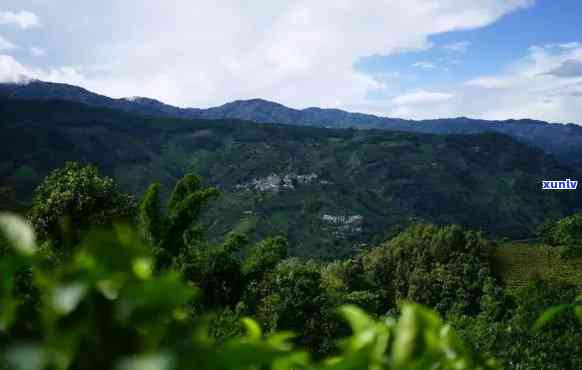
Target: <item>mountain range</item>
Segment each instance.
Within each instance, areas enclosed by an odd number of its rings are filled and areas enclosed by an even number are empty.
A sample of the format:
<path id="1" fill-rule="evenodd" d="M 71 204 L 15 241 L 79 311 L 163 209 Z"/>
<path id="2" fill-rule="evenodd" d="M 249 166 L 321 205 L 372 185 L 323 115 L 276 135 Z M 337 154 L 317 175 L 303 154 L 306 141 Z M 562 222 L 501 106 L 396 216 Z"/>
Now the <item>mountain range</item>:
<path id="1" fill-rule="evenodd" d="M 575 167 L 582 166 L 582 126 L 571 123 L 560 124 L 528 119 L 496 121 L 473 119 L 463 117 L 415 121 L 348 112 L 336 109 L 309 108 L 300 110 L 290 108 L 280 104 L 260 99 L 239 100 L 216 107 L 206 109 L 192 108 L 181 108 L 169 105 L 153 99 L 139 97 L 115 99 L 94 93 L 77 86 L 39 81 L 31 81 L 25 84 L 0 84 L 0 95 L 20 99 L 63 100 L 85 104 L 90 106 L 108 108 L 155 117 L 216 120 L 227 119 L 247 120 L 259 123 L 276 123 L 303 126 L 334 128 L 377 129 L 436 134 L 475 134 L 489 132 L 494 132 L 508 135 L 524 143 L 535 146 L 554 156 L 564 163 Z"/>
<path id="2" fill-rule="evenodd" d="M 542 191 L 542 180 L 581 179 L 582 173 L 536 147 L 522 143 L 509 136 L 491 132 L 467 135 L 450 134 L 444 135 L 372 129 L 339 129 L 253 122 L 235 119 L 179 119 L 121 109 L 102 108 L 64 100 L 19 99 L 0 97 L 0 196 L 11 189 L 18 200 L 29 203 L 34 189 L 50 171 L 72 161 L 97 165 L 105 175 L 114 177 L 123 189 L 139 197 L 151 182 L 160 182 L 166 194 L 185 173 L 199 173 L 207 184 L 218 187 L 223 195 L 205 211 L 204 221 L 210 239 L 219 239 L 232 229 L 242 232 L 257 240 L 269 235 L 283 235 L 290 239 L 292 254 L 329 259 L 350 255 L 360 248 L 377 243 L 415 222 L 454 224 L 481 230 L 494 237 L 524 238 L 533 235 L 538 225 L 547 219 L 565 216 L 582 209 L 582 193 L 578 191 Z M 144 104 L 119 99 L 117 103 L 133 109 Z M 88 101 L 111 101 L 90 93 L 82 98 Z M 68 95 L 80 99 L 77 88 L 71 88 Z"/>

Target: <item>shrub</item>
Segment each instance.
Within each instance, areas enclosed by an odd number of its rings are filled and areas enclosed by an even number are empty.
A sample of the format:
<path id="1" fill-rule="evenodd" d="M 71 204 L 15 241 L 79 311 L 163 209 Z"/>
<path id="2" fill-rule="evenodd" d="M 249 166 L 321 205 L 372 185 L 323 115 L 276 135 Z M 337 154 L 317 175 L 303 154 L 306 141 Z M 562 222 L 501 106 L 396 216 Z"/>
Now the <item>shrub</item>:
<path id="1" fill-rule="evenodd" d="M 347 369 L 490 369 L 494 364 L 490 361 L 485 362 L 469 350 L 434 312 L 412 303 L 401 306 L 402 314 L 398 320 L 374 320 L 355 306 L 343 306 L 339 312 L 350 324 L 353 334 L 340 342 L 338 355 L 320 362 L 314 362 L 306 351 L 294 350 L 289 340 L 293 336 L 286 332 L 274 332 L 266 336 L 252 319 L 242 319 L 247 334 L 218 344 L 207 335 L 203 318 L 192 317 L 187 307 L 197 293 L 196 289 L 183 282 L 180 274 L 169 270 L 155 275 L 152 248 L 142 247 L 138 234 L 130 228 L 117 225 L 113 231 L 90 233 L 74 251 L 74 255 L 55 268 L 42 264 L 42 252 L 37 248 L 32 228 L 15 216 L 0 215 L 0 229 L 10 246 L 10 251 L 0 258 L 0 369 L 156 369 L 162 370 L 197 369 Z M 22 309 L 14 289 L 13 271 L 22 266 L 30 266 L 42 297 L 38 310 L 38 337 L 22 337 L 13 332 Z M 312 265 L 298 265 L 291 260 L 274 271 L 280 283 L 291 290 L 316 287 Z M 293 302 L 290 295 L 283 306 L 289 308 L 302 302 Z M 293 311 L 283 312 L 291 320 Z"/>

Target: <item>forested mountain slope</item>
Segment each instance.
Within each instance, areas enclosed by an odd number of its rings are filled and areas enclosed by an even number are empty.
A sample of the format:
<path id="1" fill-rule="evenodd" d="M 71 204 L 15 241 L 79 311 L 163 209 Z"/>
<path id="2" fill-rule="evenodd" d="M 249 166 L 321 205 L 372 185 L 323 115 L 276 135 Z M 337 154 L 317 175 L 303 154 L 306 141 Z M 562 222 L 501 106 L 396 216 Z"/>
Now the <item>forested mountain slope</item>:
<path id="1" fill-rule="evenodd" d="M 150 118 L 114 110 L 100 109 L 70 102 L 4 99 L 0 103 L 0 188 L 13 188 L 20 199 L 29 199 L 33 189 L 49 171 L 69 161 L 97 164 L 105 174 L 114 176 L 126 190 L 140 195 L 150 182 L 160 181 L 167 191 L 184 173 L 194 172 L 222 190 L 223 196 L 205 213 L 211 236 L 218 236 L 234 228 L 254 236 L 281 234 L 289 236 L 292 254 L 332 258 L 350 254 L 356 249 L 388 235 L 415 221 L 460 224 L 499 236 L 520 237 L 531 235 L 537 225 L 547 218 L 562 216 L 582 208 L 581 191 L 550 192 L 541 190 L 542 179 L 580 179 L 579 173 L 539 150 L 500 134 L 460 135 L 434 135 L 377 130 L 329 129 L 253 123 L 233 120 L 189 120 Z"/>
<path id="2" fill-rule="evenodd" d="M 132 98 L 114 99 L 94 93 L 76 86 L 38 81 L 33 81 L 27 84 L 0 84 L 0 96 L 28 99 L 63 100 L 86 104 L 91 106 L 117 109 L 149 116 L 173 118 L 204 119 L 238 119 L 264 123 L 276 123 L 303 126 L 338 128 L 378 129 L 439 134 L 461 134 L 495 132 L 509 135 L 520 141 L 540 148 L 547 153 L 555 155 L 564 164 L 582 166 L 582 127 L 575 124 L 551 124 L 546 122 L 527 119 L 517 120 L 493 121 L 471 119 L 463 117 L 417 121 L 355 113 L 334 109 L 309 108 L 301 110 L 290 108 L 280 104 L 260 99 L 240 100 L 209 109 L 187 108 L 179 108 L 151 99 L 138 97 Z"/>

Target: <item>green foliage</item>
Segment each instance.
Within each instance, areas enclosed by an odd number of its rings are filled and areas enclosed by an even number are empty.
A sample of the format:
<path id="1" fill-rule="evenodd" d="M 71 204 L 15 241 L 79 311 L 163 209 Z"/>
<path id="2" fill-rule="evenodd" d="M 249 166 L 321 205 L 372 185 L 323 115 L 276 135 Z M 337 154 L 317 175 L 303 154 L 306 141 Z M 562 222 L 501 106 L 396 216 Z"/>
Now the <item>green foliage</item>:
<path id="1" fill-rule="evenodd" d="M 35 191 L 34 202 L 30 212 L 30 219 L 40 239 L 49 240 L 56 246 L 62 248 L 63 244 L 73 245 L 79 241 L 82 233 L 90 227 L 111 225 L 113 222 L 131 219 L 135 213 L 135 204 L 131 195 L 122 192 L 114 180 L 100 175 L 96 167 L 92 166 L 82 166 L 78 163 L 70 162 L 63 168 L 55 170 L 48 175 L 40 186 Z"/>
<path id="2" fill-rule="evenodd" d="M 207 245 L 189 249 L 180 255 L 175 264 L 175 268 L 182 272 L 187 279 L 197 285 L 203 293 L 200 302 L 203 309 L 214 309 L 234 305 L 240 300 L 244 286 L 244 280 L 239 261 L 235 259 L 233 254 L 241 249 L 248 242 L 244 236 L 237 234 L 230 234 L 222 245 Z"/>
<path id="3" fill-rule="evenodd" d="M 568 258 L 563 258 L 570 247 L 564 246 L 553 246 L 543 243 L 528 243 L 509 242 L 500 244 L 494 249 L 491 263 L 494 274 L 499 277 L 508 292 L 513 293 L 528 286 L 531 281 L 540 278 L 544 280 L 566 283 L 582 287 L 582 256 L 572 256 Z"/>
<path id="4" fill-rule="evenodd" d="M 18 201 L 28 201 L 37 182 L 29 176 L 14 176 L 20 168 L 33 168 L 39 179 L 69 160 L 86 161 L 97 164 L 103 173 L 114 177 L 124 191 L 141 197 L 151 182 L 158 182 L 167 190 L 188 172 L 195 172 L 224 194 L 202 218 L 210 240 L 219 241 L 238 225 L 250 231 L 251 243 L 272 235 L 281 235 L 289 239 L 289 255 L 330 260 L 356 255 L 359 244 L 375 245 L 415 222 L 442 224 L 458 224 L 471 229 L 482 229 L 488 234 L 518 238 L 530 236 L 545 217 L 561 217 L 582 208 L 582 192 L 540 192 L 540 178 L 575 178 L 577 170 L 566 168 L 541 151 L 500 135 L 431 135 L 371 130 L 337 130 L 233 121 L 229 120 L 198 121 L 155 119 L 61 102 L 16 101 L 0 99 L 2 118 L 0 125 L 0 185 L 15 189 Z M 274 194 L 254 191 L 239 191 L 236 186 L 265 177 L 273 173 L 283 176 L 290 173 L 319 175 L 318 181 Z M 345 234 L 321 223 L 323 214 L 344 215 L 363 215 L 365 222 L 361 233 Z"/>
<path id="5" fill-rule="evenodd" d="M 164 221 L 162 217 L 162 213 L 160 195 L 161 184 L 156 183 L 149 186 L 139 205 L 139 218 L 138 223 L 142 238 L 152 244 L 160 241 L 163 233 Z"/>
<path id="6" fill-rule="evenodd" d="M 493 365 L 470 352 L 448 327 L 431 311 L 416 305 L 408 304 L 402 305 L 402 318 L 376 321 L 357 308 L 350 306 L 341 307 L 341 313 L 350 324 L 353 334 L 341 341 L 337 355 L 316 363 L 306 352 L 295 350 L 290 341 L 292 334 L 280 331 L 264 334 L 257 323 L 247 318 L 242 320 L 247 334 L 217 343 L 208 336 L 205 320 L 190 316 L 188 306 L 197 291 L 182 281 L 180 274 L 170 271 L 154 274 L 154 256 L 149 247 L 142 247 L 139 235 L 130 228 L 118 225 L 111 231 L 89 233 L 70 258 L 57 267 L 44 265 L 42 251 L 36 248 L 32 229 L 21 220 L 12 216 L 0 216 L 0 229 L 11 247 L 10 252 L 0 259 L 0 299 L 0 368 L 11 369 L 154 369 L 246 369 L 269 368 L 282 370 L 301 369 L 423 369 L 428 368 L 451 369 L 490 369 Z M 40 322 L 35 329 L 41 334 L 35 337 L 23 337 L 12 331 L 13 324 L 19 320 L 20 306 L 9 277 L 15 264 L 27 265 L 32 269 L 36 283 L 42 292 L 37 314 Z M 317 289 L 317 270 L 313 264 L 300 264 L 293 259 L 273 271 L 284 293 L 296 298 L 301 289 Z M 293 302 L 281 294 L 282 306 L 279 312 L 289 319 Z"/>
<path id="7" fill-rule="evenodd" d="M 579 349 L 582 345 L 582 333 L 573 314 L 575 305 L 564 306 L 563 302 L 575 302 L 576 289 L 569 285 L 538 280 L 516 293 L 514 303 L 506 308 L 506 314 L 496 320 L 484 315 L 473 318 L 455 318 L 454 324 L 460 331 L 464 339 L 482 354 L 494 354 L 498 359 L 509 367 L 516 369 L 577 369 L 582 367 L 582 359 L 579 355 Z M 565 310 L 565 306 L 573 309 Z"/>
<path id="8" fill-rule="evenodd" d="M 149 187 L 139 206 L 139 226 L 142 236 L 156 247 L 159 254 L 158 258 L 161 266 L 168 267 L 174 259 L 185 253 L 191 248 L 198 246 L 202 241 L 202 230 L 199 223 L 200 214 L 204 206 L 212 199 L 218 196 L 218 189 L 203 186 L 199 177 L 190 174 L 183 177 L 176 185 L 169 200 L 166 215 L 162 214 L 160 203 L 160 184 L 154 184 Z"/>
<path id="9" fill-rule="evenodd" d="M 240 251 L 247 241 L 243 235 L 231 233 L 222 244 L 210 244 L 205 241 L 199 220 L 203 207 L 212 199 L 218 195 L 217 189 L 204 187 L 199 177 L 192 175 L 186 175 L 176 184 L 168 202 L 166 214 L 162 212 L 160 201 L 160 184 L 151 184 L 139 205 L 139 229 L 143 240 L 154 246 L 157 255 L 158 267 L 177 269 L 190 281 L 198 285 L 203 293 L 198 305 L 198 310 L 213 309 L 224 309 L 237 303 L 243 291 L 244 282 L 239 261 L 234 258 L 234 253 Z"/>
<path id="10" fill-rule="evenodd" d="M 569 246 L 582 244 L 582 213 L 580 214 L 575 214 L 571 216 L 560 219 L 558 221 L 543 225 L 540 231 L 545 242 L 551 245 L 564 245 Z"/>
<path id="11" fill-rule="evenodd" d="M 431 225 L 417 225 L 408 229 L 383 245 L 364 254 L 365 269 L 369 279 L 392 294 L 395 302 L 404 299 L 411 300 L 431 306 L 443 313 L 453 310 L 460 313 L 476 314 L 480 311 L 479 304 L 487 278 L 491 276 L 488 266 L 488 255 L 493 246 L 478 233 L 466 231 L 457 226 L 438 227 Z"/>
<path id="12" fill-rule="evenodd" d="M 289 330 L 302 333 L 297 342 L 315 351 L 319 349 L 327 333 L 325 327 L 329 308 L 327 297 L 321 283 L 320 266 L 312 261 L 304 261 L 294 258 L 283 261 L 277 265 L 273 271 L 267 275 L 259 286 L 253 290 L 251 294 L 258 303 L 256 314 L 259 321 L 265 325 L 268 330 Z M 255 288 L 251 284 L 251 289 Z"/>
<path id="13" fill-rule="evenodd" d="M 35 236 L 30 225 L 23 220 L 13 215 L 1 213 L 0 216 L 0 333 L 7 331 L 13 326 L 17 309 L 24 297 L 15 295 L 17 289 L 18 275 L 29 260 L 31 256 L 35 254 L 37 249 L 35 240 Z"/>
<path id="14" fill-rule="evenodd" d="M 553 246 L 561 246 L 565 247 L 561 257 L 570 258 L 582 257 L 582 213 L 571 215 L 554 222 L 548 222 L 541 226 L 539 232 L 544 242 Z"/>
<path id="15" fill-rule="evenodd" d="M 243 272 L 248 280 L 254 281 L 258 281 L 267 273 L 273 270 L 277 264 L 286 258 L 288 254 L 288 241 L 280 236 L 275 238 L 268 238 L 260 242 L 251 249 L 248 253 L 242 267 Z"/>
<path id="16" fill-rule="evenodd" d="M 362 258 L 359 256 L 348 259 L 334 262 L 324 265 L 321 272 L 322 276 L 322 284 L 327 294 L 334 305 L 347 304 L 353 304 L 363 308 L 369 312 L 376 313 L 383 313 L 392 308 L 391 304 L 393 301 L 385 290 L 384 286 L 368 280 Z"/>
<path id="17" fill-rule="evenodd" d="M 288 257 L 289 245 L 283 237 L 268 238 L 253 245 L 246 236 L 232 231 L 223 241 L 207 240 L 199 217 L 208 202 L 217 195 L 217 189 L 204 187 L 198 177 L 189 174 L 177 183 L 166 207 L 161 206 L 161 185 L 151 184 L 138 207 L 137 231 L 110 220 L 102 223 L 104 231 L 75 231 L 68 258 L 54 260 L 51 239 L 37 247 L 29 226 L 13 216 L 0 217 L 0 352 L 6 348 L 5 360 L 18 369 L 13 359 L 29 360 L 18 365 L 38 368 L 110 368 L 114 367 L 182 369 L 198 363 L 201 368 L 328 368 L 332 369 L 387 368 L 399 369 L 454 368 L 487 368 L 482 359 L 497 356 L 508 368 L 559 369 L 580 367 L 582 359 L 575 355 L 566 356 L 581 344 L 571 312 L 581 315 L 578 303 L 553 307 L 559 303 L 575 301 L 574 288 L 541 282 L 511 299 L 490 272 L 491 252 L 498 249 L 478 232 L 466 231 L 457 226 L 415 225 L 377 247 L 347 259 L 326 263 Z M 460 341 L 433 312 L 408 301 L 416 301 L 435 309 L 456 326 L 466 342 Z M 80 199 L 87 189 L 74 182 L 60 184 L 59 192 Z M 349 325 L 339 320 L 336 309 L 339 305 Z M 294 345 L 308 350 L 312 356 L 291 349 Z M 337 339 L 349 335 L 353 335 L 337 344 Z M 257 317 L 257 324 L 245 316 Z M 352 305 L 363 307 L 367 315 Z M 45 218 L 56 218 L 47 211 Z"/>

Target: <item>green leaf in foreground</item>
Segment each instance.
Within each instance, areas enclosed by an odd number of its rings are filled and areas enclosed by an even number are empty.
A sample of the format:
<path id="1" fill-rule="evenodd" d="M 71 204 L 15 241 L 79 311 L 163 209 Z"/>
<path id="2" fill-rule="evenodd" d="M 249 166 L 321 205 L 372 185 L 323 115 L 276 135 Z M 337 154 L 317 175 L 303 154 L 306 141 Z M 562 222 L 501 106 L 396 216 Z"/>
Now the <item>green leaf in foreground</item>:
<path id="1" fill-rule="evenodd" d="M 31 225 L 21 218 L 15 215 L 4 213 L 0 213 L 0 232 L 7 240 L 12 248 L 18 253 L 27 256 L 35 255 L 37 249 L 35 239 L 35 235 Z"/>

